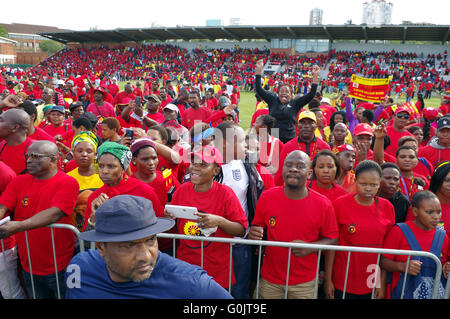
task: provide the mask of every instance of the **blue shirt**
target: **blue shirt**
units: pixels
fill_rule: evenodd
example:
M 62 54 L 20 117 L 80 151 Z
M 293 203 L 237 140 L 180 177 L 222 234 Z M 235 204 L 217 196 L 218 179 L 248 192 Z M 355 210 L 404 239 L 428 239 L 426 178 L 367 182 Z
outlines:
M 231 295 L 208 275 L 203 269 L 172 257 L 159 251 L 157 261 L 149 279 L 141 282 L 116 282 L 111 279 L 104 260 L 97 250 L 89 250 L 73 257 L 68 267 L 65 275 L 66 289 L 65 299 L 110 299 L 119 298 L 123 299 L 132 298 L 140 299 L 144 298 L 177 299 L 232 299 Z M 79 278 L 79 289 L 75 282 Z M 77 276 L 78 269 L 81 276 Z

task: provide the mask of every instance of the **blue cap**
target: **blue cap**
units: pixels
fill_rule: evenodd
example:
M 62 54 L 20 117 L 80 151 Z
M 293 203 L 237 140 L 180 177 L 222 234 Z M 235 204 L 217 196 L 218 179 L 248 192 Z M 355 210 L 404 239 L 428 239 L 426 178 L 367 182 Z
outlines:
M 57 111 L 63 114 L 65 114 L 66 109 L 65 108 L 64 106 L 56 105 L 54 105 L 50 110 L 50 112 L 55 111 Z
M 99 242 L 125 242 L 132 241 L 152 236 L 170 229 L 175 225 L 175 220 L 168 218 L 160 218 L 156 217 L 151 200 L 142 197 L 130 195 L 118 195 L 104 202 L 97 210 L 95 214 L 95 230 L 83 232 L 78 235 L 80 239 L 88 241 Z

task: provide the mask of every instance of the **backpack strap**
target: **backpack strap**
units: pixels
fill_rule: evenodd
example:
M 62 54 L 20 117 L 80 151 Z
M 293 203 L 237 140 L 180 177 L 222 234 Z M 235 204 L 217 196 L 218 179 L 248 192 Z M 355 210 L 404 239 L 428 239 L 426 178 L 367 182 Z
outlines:
M 440 228 L 436 228 L 436 231 L 433 240 L 430 250 L 430 252 L 437 256 L 440 259 L 441 252 L 444 239 L 446 235 L 446 231 Z
M 429 172 L 432 173 L 431 170 L 431 169 L 427 161 L 424 157 L 418 157 L 418 160 L 425 166 L 426 166 Z
M 3 146 L 1 147 L 0 154 L 2 153 L 7 144 L 6 141 L 2 141 L 0 144 L 3 143 Z
M 410 227 L 405 223 L 397 223 L 396 225 L 400 228 L 404 235 L 412 251 L 413 250 L 418 251 L 422 251 L 422 249 L 419 244 Z

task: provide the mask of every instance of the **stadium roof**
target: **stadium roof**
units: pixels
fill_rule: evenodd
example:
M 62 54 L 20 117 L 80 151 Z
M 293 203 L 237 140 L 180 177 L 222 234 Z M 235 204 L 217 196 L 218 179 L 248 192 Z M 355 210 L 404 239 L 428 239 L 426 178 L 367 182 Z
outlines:
M 450 30 L 450 25 L 385 25 L 377 26 L 355 25 L 317 25 L 265 26 L 238 26 L 191 27 L 187 26 L 179 27 L 164 27 L 129 29 L 75 31 L 37 32 L 42 36 L 62 43 L 75 42 L 81 43 L 90 42 L 138 42 L 146 40 L 157 40 L 161 41 L 182 39 L 186 41 L 196 39 L 205 39 L 213 41 L 219 39 L 225 39 L 242 41 L 244 39 L 264 39 L 268 41 L 272 39 L 324 39 L 332 41 L 337 40 L 399 40 L 403 42 L 408 41 L 437 41 L 443 44 L 449 40 Z

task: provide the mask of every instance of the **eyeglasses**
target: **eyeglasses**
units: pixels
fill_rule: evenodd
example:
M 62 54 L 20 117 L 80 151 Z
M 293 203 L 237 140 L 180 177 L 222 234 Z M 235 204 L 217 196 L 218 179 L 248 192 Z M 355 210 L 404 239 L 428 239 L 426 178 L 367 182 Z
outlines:
M 410 115 L 408 114 L 403 114 L 399 113 L 395 116 L 397 116 L 397 118 L 401 118 L 408 119 L 410 118 Z
M 25 153 L 25 158 L 27 161 L 30 157 L 33 160 L 38 160 L 42 158 L 47 157 L 52 158 L 53 156 L 54 155 L 50 155 L 35 153 L 27 153 L 26 155 Z

